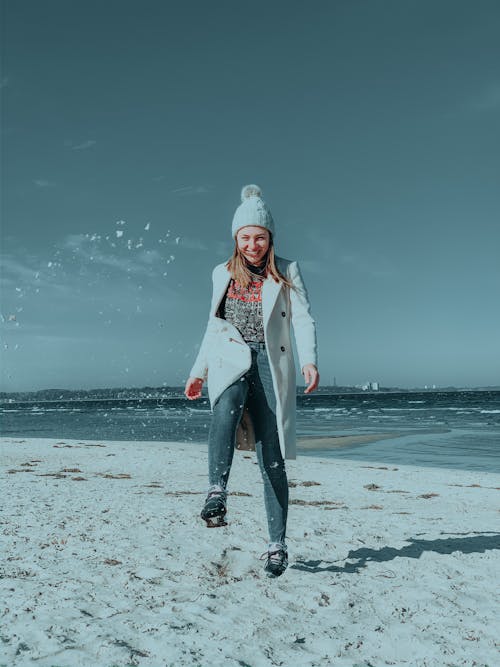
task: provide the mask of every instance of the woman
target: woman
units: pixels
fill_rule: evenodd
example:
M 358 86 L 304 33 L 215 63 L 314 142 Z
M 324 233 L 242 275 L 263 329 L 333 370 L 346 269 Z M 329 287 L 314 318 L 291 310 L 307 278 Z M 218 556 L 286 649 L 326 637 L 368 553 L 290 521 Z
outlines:
M 290 322 L 293 326 L 300 365 L 307 385 L 305 393 L 313 392 L 319 384 L 315 323 L 311 316 L 307 294 L 297 263 L 276 256 L 274 250 L 274 221 L 257 185 L 247 185 L 241 191 L 242 202 L 233 217 L 232 230 L 235 247 L 231 260 L 215 267 L 212 275 L 213 295 L 206 332 L 185 387 L 185 394 L 190 401 L 199 398 L 204 380 L 208 380 L 208 393 L 213 412 L 208 441 L 209 475 L 209 491 L 201 515 L 209 527 L 225 524 L 227 486 L 237 435 L 241 434 L 243 422 L 247 425 L 246 442 L 254 436 L 257 456 L 264 483 L 264 493 L 270 539 L 265 567 L 269 576 L 280 576 L 289 564 L 285 540 L 288 505 L 288 485 L 284 459 L 296 459 L 295 418 L 296 389 L 294 364 L 290 332 Z

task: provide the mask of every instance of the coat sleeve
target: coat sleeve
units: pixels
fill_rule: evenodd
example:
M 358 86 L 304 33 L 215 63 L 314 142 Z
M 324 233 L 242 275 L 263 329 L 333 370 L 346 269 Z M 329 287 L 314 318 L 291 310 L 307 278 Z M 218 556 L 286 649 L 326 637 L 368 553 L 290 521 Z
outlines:
M 212 313 L 215 295 L 213 290 L 212 295 L 212 300 L 207 324 L 197 356 L 188 376 L 191 377 L 197 377 L 206 381 L 208 376 L 208 365 L 207 354 L 210 345 L 209 341 L 210 337 L 210 326 L 212 318 Z M 214 281 L 215 268 L 212 274 L 212 284 Z
M 289 277 L 292 282 L 293 286 L 290 290 L 291 318 L 298 355 L 301 370 L 307 364 L 311 364 L 318 365 L 317 356 L 317 339 L 315 322 L 310 313 L 310 305 L 306 288 L 297 262 L 295 261 L 289 265 Z

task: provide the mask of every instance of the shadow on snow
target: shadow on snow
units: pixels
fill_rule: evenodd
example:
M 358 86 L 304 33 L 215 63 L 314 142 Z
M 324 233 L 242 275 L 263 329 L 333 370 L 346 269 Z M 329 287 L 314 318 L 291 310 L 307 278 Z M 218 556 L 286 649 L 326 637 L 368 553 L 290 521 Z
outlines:
M 387 562 L 398 557 L 418 559 L 425 552 L 432 552 L 447 555 L 457 551 L 465 554 L 476 553 L 482 553 L 494 549 L 500 549 L 500 533 L 482 533 L 467 537 L 459 537 L 429 540 L 411 538 L 407 540 L 410 544 L 400 548 L 386 546 L 379 549 L 375 549 L 363 547 L 349 552 L 345 560 L 356 560 L 351 563 L 347 562 L 342 566 L 331 564 L 323 560 L 296 561 L 290 568 L 315 573 L 326 571 L 342 573 L 357 573 L 370 562 Z

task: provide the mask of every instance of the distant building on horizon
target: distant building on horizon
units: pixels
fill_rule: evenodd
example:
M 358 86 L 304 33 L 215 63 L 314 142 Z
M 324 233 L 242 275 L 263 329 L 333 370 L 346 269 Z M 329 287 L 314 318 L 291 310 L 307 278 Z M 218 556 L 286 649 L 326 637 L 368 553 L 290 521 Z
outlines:
M 364 391 L 379 391 L 379 382 L 375 381 L 367 381 L 367 382 L 361 385 L 356 385 L 357 388 L 361 388 Z

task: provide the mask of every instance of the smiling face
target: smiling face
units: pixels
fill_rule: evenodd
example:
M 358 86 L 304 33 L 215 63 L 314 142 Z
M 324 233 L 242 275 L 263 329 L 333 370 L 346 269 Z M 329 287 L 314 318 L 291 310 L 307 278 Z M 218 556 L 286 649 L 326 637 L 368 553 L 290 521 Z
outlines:
M 256 226 L 245 226 L 239 230 L 236 236 L 237 245 L 247 262 L 253 265 L 259 265 L 262 261 L 270 246 L 270 235 L 268 230 L 264 228 Z

